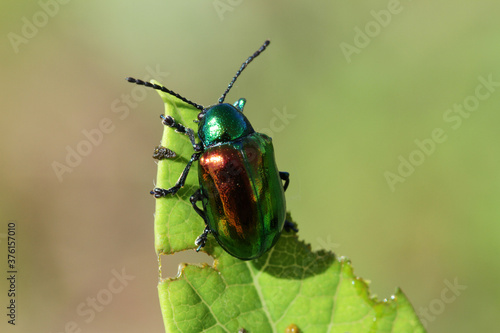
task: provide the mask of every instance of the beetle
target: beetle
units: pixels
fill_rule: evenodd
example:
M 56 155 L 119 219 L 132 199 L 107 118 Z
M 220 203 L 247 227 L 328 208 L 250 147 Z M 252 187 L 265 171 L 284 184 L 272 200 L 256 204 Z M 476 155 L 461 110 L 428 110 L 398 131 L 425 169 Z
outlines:
M 226 96 L 239 76 L 249 63 L 265 50 L 271 41 L 266 40 L 262 46 L 243 63 L 216 104 L 208 107 L 197 104 L 160 85 L 128 77 L 127 81 L 162 91 L 176 97 L 200 110 L 197 118 L 199 143 L 196 142 L 194 131 L 178 122 L 173 117 L 161 115 L 162 123 L 189 137 L 194 152 L 175 185 L 168 189 L 154 188 L 150 193 L 157 198 L 173 195 L 183 186 L 193 163 L 199 161 L 198 176 L 200 186 L 190 198 L 192 206 L 205 222 L 205 229 L 195 241 L 198 251 L 205 246 L 208 234 L 212 234 L 223 249 L 234 257 L 244 260 L 256 259 L 273 247 L 279 238 L 283 229 L 298 231 L 291 222 L 286 221 L 286 208 L 285 193 L 290 181 L 289 173 L 278 171 L 271 138 L 264 134 L 256 132 L 243 113 L 246 100 L 242 97 L 232 105 L 224 102 Z M 175 157 L 175 153 L 164 147 L 156 147 L 154 157 L 158 159 Z M 198 201 L 202 201 L 202 209 L 198 205 Z

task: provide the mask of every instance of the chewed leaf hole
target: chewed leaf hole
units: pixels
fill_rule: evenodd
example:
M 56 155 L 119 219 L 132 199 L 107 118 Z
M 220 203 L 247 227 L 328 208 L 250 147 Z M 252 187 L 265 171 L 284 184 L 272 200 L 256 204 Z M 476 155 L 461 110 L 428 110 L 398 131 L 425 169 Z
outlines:
M 160 255 L 159 260 L 160 260 L 161 274 L 161 279 L 171 278 L 175 278 L 179 275 L 181 267 L 185 264 L 199 265 L 200 266 L 205 264 L 214 267 L 214 258 L 202 251 L 198 252 L 194 250 L 187 250 L 183 251 L 177 252 L 171 255 Z

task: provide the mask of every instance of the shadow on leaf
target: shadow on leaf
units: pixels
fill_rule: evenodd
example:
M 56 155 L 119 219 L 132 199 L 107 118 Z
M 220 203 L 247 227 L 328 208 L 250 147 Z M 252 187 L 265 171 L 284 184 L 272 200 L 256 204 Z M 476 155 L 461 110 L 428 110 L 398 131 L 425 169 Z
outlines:
M 284 231 L 279 240 L 273 248 L 261 257 L 251 262 L 254 267 L 277 278 L 284 279 L 303 279 L 320 274 L 327 270 L 335 261 L 335 254 L 331 252 L 323 250 L 316 251 L 312 251 L 310 245 L 298 240 L 297 233 Z

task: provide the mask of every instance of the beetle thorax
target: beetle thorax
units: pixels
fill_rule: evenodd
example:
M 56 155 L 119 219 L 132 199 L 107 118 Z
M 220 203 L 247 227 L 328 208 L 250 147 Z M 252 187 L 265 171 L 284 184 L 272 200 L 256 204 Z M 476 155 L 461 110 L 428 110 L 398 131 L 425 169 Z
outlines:
M 204 117 L 200 120 L 199 125 L 198 135 L 205 147 L 208 147 L 236 140 L 254 132 L 254 130 L 247 118 L 243 114 L 243 113 L 234 106 L 227 103 L 221 103 L 208 108 L 204 113 Z

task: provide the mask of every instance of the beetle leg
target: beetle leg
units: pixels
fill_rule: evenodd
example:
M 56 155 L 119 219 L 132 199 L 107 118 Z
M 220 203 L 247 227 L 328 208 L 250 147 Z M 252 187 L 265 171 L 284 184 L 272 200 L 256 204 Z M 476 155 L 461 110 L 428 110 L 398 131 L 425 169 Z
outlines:
M 298 232 L 298 230 L 295 225 L 295 224 L 287 220 L 285 220 L 285 222 L 284 227 L 285 231 L 290 232 L 292 229 L 294 232 Z
M 194 194 L 190 197 L 190 201 L 193 207 L 193 208 L 196 212 L 196 213 L 202 217 L 205 223 L 205 225 L 207 225 L 206 216 L 204 211 L 198 207 L 196 203 L 199 201 L 201 201 L 203 196 L 201 192 L 201 189 L 197 189 Z
M 197 238 L 195 241 L 195 245 L 199 246 L 196 250 L 198 253 L 202 247 L 204 247 L 206 242 L 208 233 L 210 233 L 210 229 L 208 228 L 208 224 L 207 224 L 205 212 L 197 206 L 197 202 L 202 200 L 203 195 L 202 194 L 201 189 L 199 189 L 190 197 L 190 201 L 193 207 L 197 214 L 199 214 L 203 219 L 205 223 L 205 228 L 203 233 L 199 236 Z
M 200 236 L 199 235 L 195 241 L 195 245 L 198 245 L 198 249 L 197 247 L 196 251 L 199 252 L 201 248 L 205 246 L 207 240 L 207 236 L 209 232 L 210 234 L 210 229 L 206 226 L 203 233 Z
M 162 120 L 162 123 L 165 125 L 175 129 L 178 132 L 184 134 L 188 136 L 193 147 L 195 151 L 196 152 L 200 152 L 202 149 L 200 145 L 195 142 L 195 138 L 194 131 L 190 128 L 186 127 L 183 125 L 175 121 L 173 117 L 169 116 L 164 116 L 163 114 L 159 116 Z
M 158 160 L 167 159 L 172 159 L 176 157 L 177 157 L 176 153 L 173 151 L 167 148 L 160 145 L 156 147 L 155 148 L 153 158 Z
M 201 153 L 197 152 L 192 155 L 192 156 L 190 160 L 183 171 L 180 177 L 174 186 L 168 189 L 156 188 L 155 188 L 149 193 L 151 194 L 158 198 L 165 196 L 169 194 L 174 194 L 182 187 L 183 187 L 190 169 L 193 162 L 199 159 Z
M 284 172 L 280 171 L 279 174 L 281 179 L 285 181 L 284 188 L 284 190 L 285 192 L 289 184 L 290 180 L 289 181 L 290 176 L 288 172 Z

